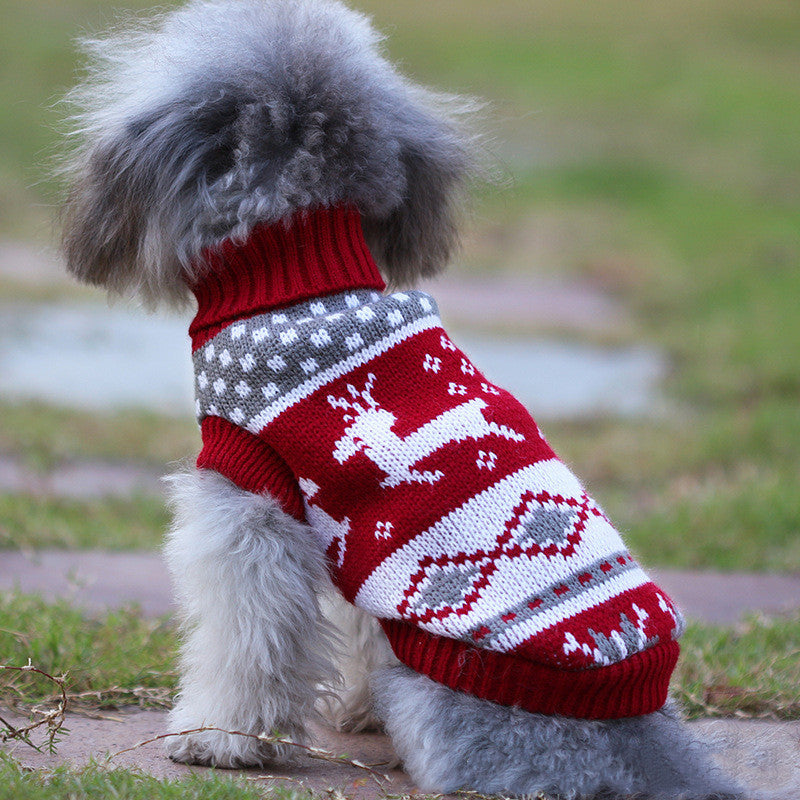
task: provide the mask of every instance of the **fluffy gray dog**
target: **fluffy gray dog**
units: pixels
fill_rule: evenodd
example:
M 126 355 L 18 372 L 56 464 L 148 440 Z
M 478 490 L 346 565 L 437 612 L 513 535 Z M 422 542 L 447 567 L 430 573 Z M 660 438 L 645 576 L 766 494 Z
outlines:
M 333 0 L 195 0 L 183 8 L 89 43 L 90 77 L 71 95 L 76 146 L 70 164 L 63 242 L 69 268 L 78 278 L 117 293 L 140 295 L 149 305 L 199 303 L 192 332 L 204 444 L 198 467 L 170 478 L 174 518 L 165 551 L 184 615 L 180 692 L 170 723 L 175 733 L 204 726 L 256 734 L 276 730 L 303 741 L 310 718 L 325 712 L 341 727 L 356 731 L 381 721 L 412 778 L 426 790 L 532 795 L 540 791 L 561 797 L 733 798 L 739 791 L 720 777 L 664 699 L 682 622 L 671 604 L 622 549 L 581 573 L 476 627 L 457 627 L 494 597 L 504 570 L 566 564 L 590 538 L 622 547 L 606 518 L 549 450 L 534 424 L 506 393 L 488 384 L 440 330 L 428 296 L 413 291 L 384 297 L 375 262 L 391 285 L 407 285 L 444 268 L 456 244 L 459 198 L 472 172 L 472 141 L 459 124 L 470 104 L 422 89 L 401 77 L 379 52 L 379 39 L 366 18 Z M 358 551 L 358 531 L 380 486 L 387 498 L 415 497 L 417 516 L 460 489 L 468 466 L 482 482 L 480 496 L 509 507 L 494 550 L 478 541 L 486 524 L 458 523 L 466 554 L 421 557 L 422 579 L 411 570 L 401 603 L 383 599 L 408 564 L 393 559 L 412 544 L 399 519 L 418 524 L 398 499 L 395 521 L 372 521 L 367 545 Z M 230 768 L 274 764 L 290 758 L 292 748 L 214 730 L 169 738 L 168 755 L 178 761 Z M 419 382 L 457 374 L 441 384 L 448 410 L 402 430 L 397 416 L 414 416 L 435 392 L 413 403 L 387 388 L 410 364 L 412 352 Z M 564 629 L 578 612 L 560 611 L 565 593 L 591 610 L 613 592 L 590 593 L 591 582 L 622 587 L 607 628 Z M 515 659 L 508 641 L 526 626 L 561 631 L 551 665 Z M 522 473 L 547 488 L 512 502 L 496 488 Z M 640 693 L 626 705 L 593 676 L 625 674 Z M 254 342 L 308 349 L 289 366 L 282 355 L 261 358 Z M 488 480 L 528 446 L 538 448 L 506 482 Z M 324 454 L 334 470 L 355 465 L 339 485 L 325 485 Z M 476 499 L 448 505 L 449 518 L 466 519 Z M 329 571 L 346 596 L 371 614 L 344 603 L 330 586 Z M 380 480 L 348 497 L 348 481 Z M 327 347 L 352 353 L 328 363 Z M 339 656 L 335 624 L 348 642 Z M 444 475 L 460 459 L 459 473 L 449 482 Z M 278 430 L 295 412 L 302 423 Z M 392 352 L 390 368 L 376 354 Z M 553 698 L 541 687 L 552 678 Z M 658 692 L 646 676 L 659 675 Z

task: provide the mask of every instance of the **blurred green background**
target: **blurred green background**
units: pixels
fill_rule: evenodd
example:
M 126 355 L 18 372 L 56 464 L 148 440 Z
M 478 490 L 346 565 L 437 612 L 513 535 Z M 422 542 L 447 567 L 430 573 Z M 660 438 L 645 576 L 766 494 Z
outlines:
M 667 388 L 675 413 L 649 420 L 586 419 L 550 425 L 548 435 L 617 518 L 644 560 L 673 565 L 800 571 L 800 403 L 800 4 L 789 0 L 616 1 L 468 0 L 361 0 L 358 4 L 388 36 L 388 51 L 414 79 L 491 101 L 481 120 L 503 181 L 478 191 L 460 270 L 510 276 L 567 276 L 608 293 L 631 309 L 633 324 L 616 338 L 663 347 L 671 366 Z M 92 0 L 1 0 L 0 16 L 0 240 L 50 241 L 57 189 L 47 173 L 60 146 L 58 99 L 79 74 L 74 37 L 107 27 L 121 3 Z M 126 415 L 121 438 L 119 416 L 88 421 L 78 413 L 4 403 L 0 447 L 44 468 L 66 458 L 110 453 L 151 463 L 196 447 L 192 425 Z M 0 278 L 0 300 L 71 291 L 32 285 L 8 276 Z M 4 515 L 5 540 L 23 537 L 25 510 Z M 145 445 L 154 439 L 174 444 L 154 455 Z M 65 414 L 72 429 L 92 432 L 71 439 L 63 429 Z M 145 434 L 162 426 L 168 436 Z M 152 5 L 127 2 L 132 10 Z
M 593 417 L 547 423 L 547 435 L 622 529 L 637 556 L 652 566 L 800 573 L 800 4 L 794 0 L 596 0 L 590 3 L 573 0 L 354 0 L 388 36 L 387 50 L 415 80 L 488 99 L 481 121 L 501 183 L 477 190 L 465 248 L 453 271 L 522 281 L 563 279 L 610 296 L 626 310 L 626 320 L 610 335 L 538 325 L 541 332 L 604 344 L 645 345 L 663 351 L 670 367 L 664 390 L 669 410 L 647 418 Z M 51 274 L 27 280 L 19 256 L 53 240 L 56 188 L 49 176 L 53 157 L 62 149 L 58 99 L 80 74 L 74 37 L 106 28 L 122 5 L 138 11 L 152 4 L 90 0 L 0 0 L 0 248 L 14 242 L 17 271 L 0 268 L 0 308 L 24 301 L 102 301 L 100 294 L 78 289 Z M 123 463 L 155 473 L 198 448 L 195 422 L 134 411 L 99 414 L 0 398 L 0 465 L 11 460 L 42 476 L 75 461 Z M 687 637 L 678 694 L 694 712 L 766 713 L 797 718 L 798 621 L 792 619 L 718 634 L 696 626 Z M 0 548 L 156 548 L 167 518 L 160 497 L 102 498 L 54 497 L 0 486 Z M 6 599 L 11 628 L 28 631 L 25 641 L 55 641 L 52 670 L 103 659 L 67 653 L 84 621 L 64 622 L 65 608 L 43 609 L 28 599 Z M 129 636 L 160 687 L 174 680 L 157 641 L 146 652 Z M 114 665 L 107 680 L 133 686 L 141 677 L 121 676 Z M 0 660 L 25 658 L 10 643 L 0 648 Z M 40 632 L 48 627 L 62 632 L 49 638 Z M 95 630 L 85 642 L 103 642 Z

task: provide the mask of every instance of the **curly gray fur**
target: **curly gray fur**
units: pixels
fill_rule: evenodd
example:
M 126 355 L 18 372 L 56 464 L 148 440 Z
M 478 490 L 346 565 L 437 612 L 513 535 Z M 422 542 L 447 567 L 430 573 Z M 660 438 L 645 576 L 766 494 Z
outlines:
M 423 790 L 447 793 L 466 788 L 489 794 L 536 796 L 537 791 L 553 797 L 586 800 L 634 797 L 650 800 L 728 800 L 743 797 L 740 789 L 724 779 L 708 759 L 703 746 L 692 739 L 669 706 L 653 714 L 628 719 L 593 721 L 544 716 L 490 703 L 445 687 L 400 665 L 380 671 L 373 680 L 377 710 L 407 771 Z
M 324 620 L 319 607 L 319 595 L 328 582 L 325 555 L 309 528 L 286 514 L 272 497 L 245 492 L 213 470 L 193 469 L 168 477 L 174 519 L 163 551 L 174 581 L 184 623 L 180 665 L 180 691 L 169 721 L 173 733 L 208 726 L 254 734 L 278 730 L 298 742 L 307 738 L 307 721 L 315 716 L 314 706 L 331 693 L 320 685 L 336 688 L 339 680 L 333 660 L 336 644 L 335 630 Z M 166 739 L 167 751 L 174 760 L 229 768 L 283 762 L 297 752 L 290 745 L 270 744 L 220 731 L 204 731 Z
M 230 237 L 242 241 L 257 223 L 283 221 L 298 210 L 346 202 L 358 207 L 373 255 L 392 284 L 402 284 L 443 268 L 457 243 L 457 203 L 472 169 L 471 140 L 457 121 L 472 108 L 469 102 L 425 90 L 402 77 L 380 53 L 380 39 L 367 18 L 334 0 L 195 0 L 184 7 L 84 44 L 91 59 L 87 79 L 67 97 L 76 111 L 71 119 L 76 146 L 65 170 L 69 184 L 64 214 L 63 246 L 70 270 L 82 280 L 119 292 L 137 292 L 150 302 L 179 302 L 187 296 L 180 272 L 191 273 L 203 251 Z

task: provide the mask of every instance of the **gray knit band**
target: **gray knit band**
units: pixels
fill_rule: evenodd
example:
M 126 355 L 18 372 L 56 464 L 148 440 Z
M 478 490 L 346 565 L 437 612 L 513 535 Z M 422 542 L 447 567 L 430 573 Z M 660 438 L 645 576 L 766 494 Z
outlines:
M 198 421 L 207 416 L 219 416 L 256 434 L 290 406 L 338 377 L 371 360 L 414 333 L 441 325 L 435 300 L 423 292 L 413 291 L 385 296 L 371 290 L 355 290 L 308 301 L 232 323 L 194 353 L 196 408 Z

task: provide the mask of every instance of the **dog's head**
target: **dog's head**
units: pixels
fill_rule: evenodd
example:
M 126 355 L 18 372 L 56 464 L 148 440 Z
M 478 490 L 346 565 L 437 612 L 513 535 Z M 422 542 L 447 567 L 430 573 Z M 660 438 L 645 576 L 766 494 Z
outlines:
M 186 295 L 184 276 L 191 277 L 203 252 L 229 238 L 244 240 L 256 224 L 281 220 L 304 208 L 345 203 L 358 207 L 368 243 L 389 284 L 400 285 L 443 268 L 456 244 L 457 202 L 471 169 L 471 141 L 458 122 L 470 104 L 425 90 L 402 77 L 380 53 L 380 39 L 366 18 L 334 0 L 195 0 L 183 8 L 86 44 L 91 60 L 87 80 L 72 93 L 75 146 L 66 170 L 69 187 L 64 213 L 63 245 L 70 270 L 82 280 L 119 292 L 138 292 L 148 301 L 180 302 Z

